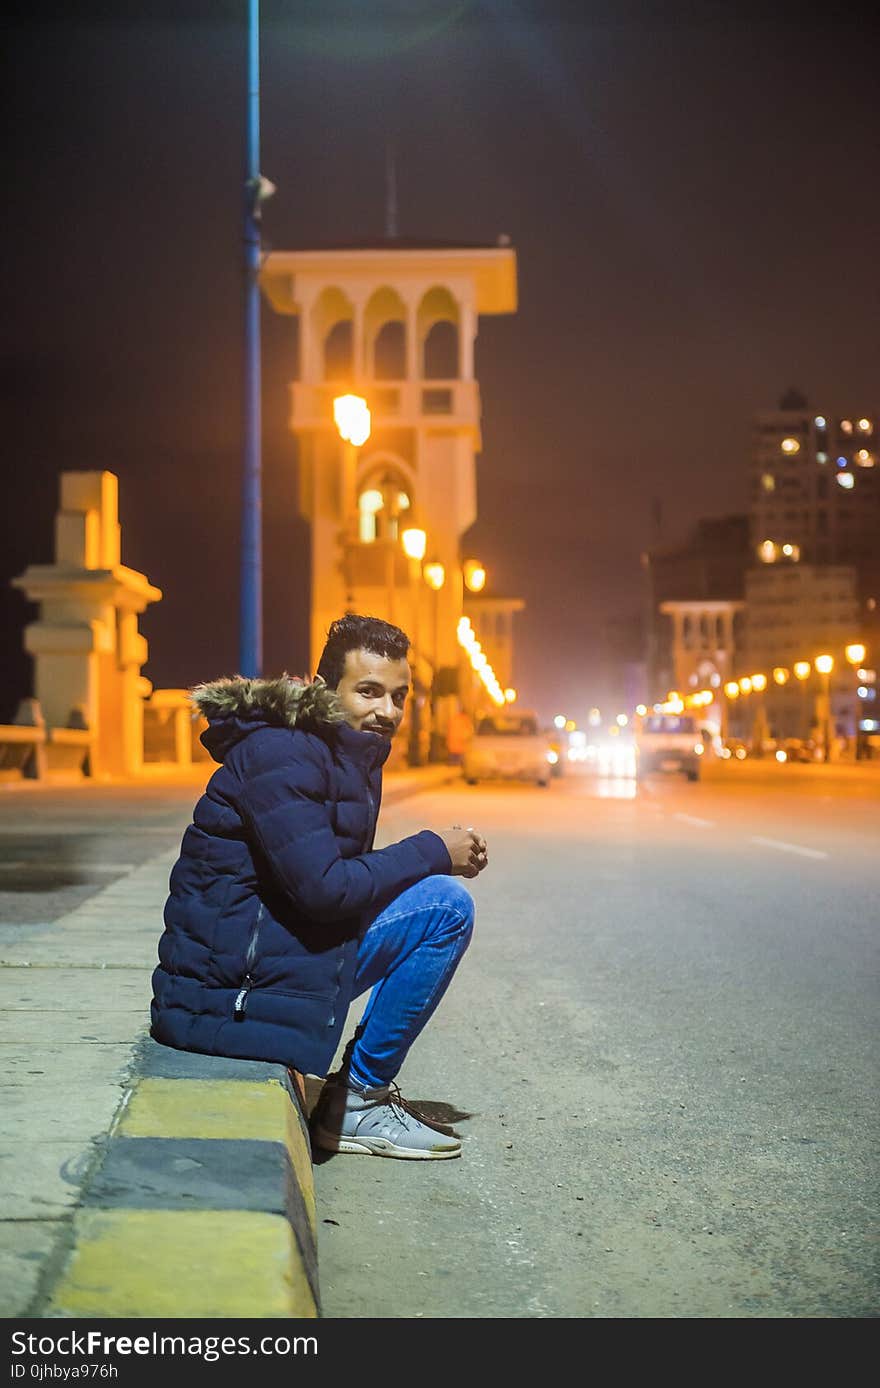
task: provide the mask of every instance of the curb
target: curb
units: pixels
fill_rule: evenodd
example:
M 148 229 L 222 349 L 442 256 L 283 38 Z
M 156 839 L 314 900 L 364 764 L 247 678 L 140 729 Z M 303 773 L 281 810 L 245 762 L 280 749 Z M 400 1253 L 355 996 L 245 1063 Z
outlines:
M 320 1316 L 315 1197 L 307 1117 L 295 1083 L 284 1066 L 198 1055 L 165 1047 L 146 1036 L 138 1045 L 134 1075 L 100 1164 L 88 1184 L 74 1218 L 72 1255 L 50 1294 L 45 1315 L 58 1317 L 257 1318 L 313 1319 Z

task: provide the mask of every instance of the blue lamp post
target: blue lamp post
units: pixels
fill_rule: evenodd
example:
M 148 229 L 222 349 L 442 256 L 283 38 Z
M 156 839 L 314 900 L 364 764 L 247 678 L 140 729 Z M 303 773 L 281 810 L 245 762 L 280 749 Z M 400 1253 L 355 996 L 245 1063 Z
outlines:
M 260 228 L 261 204 L 274 190 L 274 186 L 259 173 L 259 0 L 248 0 L 246 160 L 244 195 L 244 242 L 245 264 L 243 444 L 239 654 L 239 672 L 249 678 L 262 674 L 262 571 L 260 300 L 259 279 L 261 248 Z

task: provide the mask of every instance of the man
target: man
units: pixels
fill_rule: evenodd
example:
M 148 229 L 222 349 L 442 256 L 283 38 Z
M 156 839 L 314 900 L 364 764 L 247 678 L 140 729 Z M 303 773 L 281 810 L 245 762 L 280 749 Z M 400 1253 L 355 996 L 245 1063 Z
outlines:
M 209 721 L 201 740 L 220 765 L 198 802 L 171 877 L 153 985 L 152 1034 L 158 1041 L 185 1050 L 281 1063 L 299 1072 L 325 1076 L 340 1041 L 351 999 L 373 990 L 337 1073 L 328 1077 L 312 1116 L 312 1143 L 329 1150 L 413 1159 L 456 1158 L 462 1144 L 409 1109 L 393 1083 L 413 1042 L 437 1007 L 471 938 L 474 900 L 453 877 L 474 878 L 487 864 L 486 840 L 473 829 L 424 830 L 378 851 L 373 849 L 384 765 L 410 690 L 407 636 L 378 618 L 349 615 L 332 623 L 314 682 L 233 678 L 197 686 L 192 700 Z

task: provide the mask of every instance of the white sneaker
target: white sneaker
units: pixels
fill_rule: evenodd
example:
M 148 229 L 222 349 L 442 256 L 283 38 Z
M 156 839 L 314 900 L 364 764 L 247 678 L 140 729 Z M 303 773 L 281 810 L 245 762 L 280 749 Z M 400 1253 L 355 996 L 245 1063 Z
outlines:
M 321 1093 L 311 1119 L 312 1144 L 324 1150 L 407 1159 L 445 1159 L 460 1156 L 461 1140 L 437 1129 L 409 1107 L 394 1084 L 379 1088 L 359 1090 L 328 1081 Z

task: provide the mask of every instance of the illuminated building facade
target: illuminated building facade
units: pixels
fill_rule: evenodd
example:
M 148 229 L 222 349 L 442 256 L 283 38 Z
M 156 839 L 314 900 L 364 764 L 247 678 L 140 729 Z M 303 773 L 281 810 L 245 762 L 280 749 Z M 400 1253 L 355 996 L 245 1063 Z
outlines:
M 457 633 L 463 613 L 466 576 L 460 538 L 476 519 L 476 458 L 481 448 L 480 393 L 473 365 L 479 316 L 514 313 L 517 302 L 516 255 L 505 238 L 492 245 L 442 243 L 395 238 L 346 246 L 270 253 L 261 272 L 262 289 L 275 311 L 298 319 L 299 378 L 291 384 L 290 426 L 297 439 L 300 514 L 311 524 L 310 663 L 314 670 L 331 621 L 346 611 L 374 614 L 403 627 L 411 637 L 415 677 L 423 689 L 433 689 L 434 735 L 451 712 L 463 655 Z M 334 399 L 350 393 L 367 401 L 369 435 L 346 443 L 334 424 Z M 406 531 L 422 531 L 426 552 L 419 559 L 404 549 Z M 427 568 L 444 575 L 438 587 L 422 581 Z
M 762 563 L 793 561 L 817 564 L 857 564 L 870 556 L 880 532 L 880 457 L 878 453 L 878 422 L 872 413 L 837 418 L 802 407 L 759 413 L 754 419 L 751 465 L 751 539 L 755 561 Z

